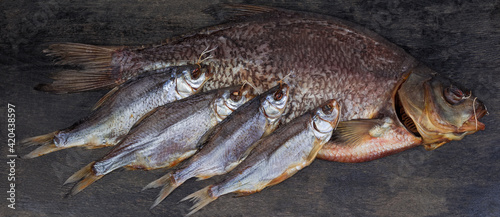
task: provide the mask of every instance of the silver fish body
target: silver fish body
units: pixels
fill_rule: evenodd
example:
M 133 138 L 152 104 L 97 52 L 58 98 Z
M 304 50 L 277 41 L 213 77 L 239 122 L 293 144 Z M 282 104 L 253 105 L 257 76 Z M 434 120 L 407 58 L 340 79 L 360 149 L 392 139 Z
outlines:
M 105 146 L 116 145 L 128 132 L 135 123 L 144 115 L 156 107 L 181 99 L 194 94 L 200 91 L 203 85 L 211 75 L 206 68 L 201 68 L 197 65 L 188 65 L 186 66 L 170 67 L 149 72 L 131 80 L 115 88 L 108 93 L 96 104 L 95 109 L 88 117 L 68 128 L 46 135 L 30 138 L 25 141 L 29 143 L 42 144 L 44 145 L 25 156 L 29 158 L 36 157 L 44 154 L 63 149 L 78 146 L 83 146 L 89 148 L 93 148 Z
M 236 108 L 242 105 L 253 97 L 250 89 L 239 87 L 229 87 L 210 91 L 192 96 L 157 108 L 148 114 L 136 124 L 124 139 L 118 145 L 102 158 L 90 164 L 70 177 L 65 183 L 75 182 L 83 178 L 73 189 L 71 193 L 76 194 L 92 183 L 118 168 L 125 166 L 130 168 L 148 170 L 175 166 L 175 165 L 194 154 L 198 149 L 198 140 L 211 128 L 221 121 Z
M 124 140 L 119 143 L 112 151 L 94 164 L 93 168 L 96 175 L 104 175 L 121 166 L 126 166 L 138 169 L 154 169 L 174 166 L 178 163 L 194 154 L 198 149 L 198 142 L 204 134 L 207 131 L 225 118 L 229 114 L 252 98 L 249 94 L 250 90 L 246 90 L 240 94 L 241 87 L 229 87 L 210 91 L 192 96 L 157 108 L 134 127 Z M 234 94 L 240 95 L 237 101 L 232 100 L 231 96 Z
M 268 134 L 277 128 L 278 121 L 285 109 L 288 98 L 288 93 L 289 87 L 285 84 L 281 84 L 259 95 L 239 108 L 205 135 L 206 140 L 201 142 L 202 149 L 187 161 L 178 169 L 149 184 L 146 188 L 164 186 L 153 206 L 156 206 L 160 202 L 177 187 L 192 177 L 196 177 L 204 179 L 223 174 L 229 171 L 241 162 L 242 156 L 252 144 L 263 136 Z
M 223 181 L 207 187 L 190 195 L 182 200 L 193 199 L 196 203 L 188 215 L 192 214 L 222 195 L 234 192 L 241 195 L 245 195 L 260 191 L 266 187 L 277 184 L 290 177 L 297 172 L 307 166 L 315 159 L 316 155 L 321 148 L 330 138 L 339 121 L 340 112 L 340 108 L 335 100 L 330 100 L 317 109 L 313 112 L 309 112 L 295 119 L 283 126 L 279 128 L 269 136 L 263 138 L 254 144 L 254 148 L 250 151 L 246 159 L 233 170 L 226 175 Z

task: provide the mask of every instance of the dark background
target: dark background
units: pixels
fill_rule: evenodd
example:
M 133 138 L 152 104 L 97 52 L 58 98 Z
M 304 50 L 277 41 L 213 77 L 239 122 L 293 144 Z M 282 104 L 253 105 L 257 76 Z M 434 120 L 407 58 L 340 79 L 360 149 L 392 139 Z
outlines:
M 245 2 L 332 15 L 363 25 L 395 43 L 432 68 L 468 88 L 486 104 L 490 115 L 483 118 L 486 130 L 445 145 L 431 153 L 420 147 L 368 163 L 346 164 L 319 160 L 283 183 L 251 196 L 236 198 L 226 194 L 200 211 L 197 216 L 483 216 L 500 216 L 500 138 L 499 134 L 500 44 L 500 6 L 498 1 L 400 1 L 396 0 L 382 1 L 363 0 L 345 1 L 309 0 L 305 1 L 253 1 Z M 52 66 L 52 60 L 43 55 L 42 51 L 49 42 L 74 42 L 101 45 L 127 45 L 156 44 L 169 37 L 221 22 L 200 11 L 221 1 L 184 0 L 180 1 L 124 1 L 116 0 L 89 2 L 66 0 L 23 1 L 2 0 L 0 4 L 0 37 L 1 143 L 1 160 L 8 154 L 6 108 L 8 102 L 16 106 L 16 139 L 19 140 L 65 128 L 88 114 L 89 109 L 106 91 L 61 95 L 54 95 L 32 90 L 37 83 L 49 81 L 47 75 L 62 68 Z M 108 175 L 74 197 L 64 197 L 73 185 L 62 186 L 63 182 L 77 170 L 106 153 L 108 149 L 88 150 L 72 148 L 30 160 L 16 159 L 16 210 L 7 209 L 7 159 L 0 161 L 0 216 L 179 216 L 187 213 L 191 203 L 177 203 L 180 199 L 214 181 L 197 182 L 190 179 L 157 207 L 149 211 L 159 189 L 140 192 L 141 188 L 162 175 L 163 171 L 150 172 L 118 170 Z M 16 145 L 16 154 L 23 155 L 30 152 L 33 148 Z

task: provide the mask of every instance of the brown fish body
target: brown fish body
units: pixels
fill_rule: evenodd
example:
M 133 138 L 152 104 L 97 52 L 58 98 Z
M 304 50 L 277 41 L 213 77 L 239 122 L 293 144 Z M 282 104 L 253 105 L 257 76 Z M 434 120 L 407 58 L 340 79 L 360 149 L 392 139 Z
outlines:
M 327 99 L 337 99 L 342 106 L 340 121 L 356 119 L 369 119 L 390 116 L 394 117 L 394 132 L 403 132 L 404 134 L 393 133 L 383 140 L 371 141 L 362 145 L 346 146 L 342 143 L 327 144 L 318 156 L 327 160 L 346 162 L 358 162 L 372 160 L 419 145 L 422 141 L 407 132 L 398 122 L 392 109 L 394 93 L 409 72 L 418 62 L 403 50 L 370 31 L 338 19 L 300 13 L 278 11 L 270 14 L 265 14 L 254 20 L 212 28 L 161 46 L 135 50 L 122 50 L 123 54 L 137 57 L 137 61 L 144 64 L 139 68 L 131 68 L 130 73 L 173 65 L 193 63 L 198 58 L 197 54 L 206 48 L 213 49 L 212 56 L 207 62 L 215 73 L 214 77 L 205 85 L 204 89 L 209 89 L 238 84 L 247 80 L 263 92 L 290 74 L 286 80 L 290 85 L 290 100 L 285 116 L 285 123 L 307 111 L 316 107 Z M 392 142 L 385 146 L 386 141 Z
M 287 121 L 318 105 L 326 99 L 334 98 L 339 100 L 343 107 L 341 120 L 373 118 L 386 105 L 396 86 L 402 79 L 408 69 L 416 64 L 415 60 L 402 50 L 374 33 L 337 19 L 299 13 L 277 11 L 254 20 L 211 28 L 194 35 L 160 46 L 136 50 L 128 49 L 116 53 L 116 61 L 125 66 L 123 73 L 127 76 L 133 76 L 138 72 L 174 65 L 193 63 L 198 59 L 200 53 L 206 48 L 213 48 L 212 57 L 207 62 L 216 74 L 205 86 L 206 90 L 229 85 L 235 85 L 247 80 L 262 91 L 274 85 L 279 80 L 291 73 L 291 78 L 287 80 L 291 86 L 291 99 Z M 140 63 L 129 67 L 125 67 L 133 63 Z

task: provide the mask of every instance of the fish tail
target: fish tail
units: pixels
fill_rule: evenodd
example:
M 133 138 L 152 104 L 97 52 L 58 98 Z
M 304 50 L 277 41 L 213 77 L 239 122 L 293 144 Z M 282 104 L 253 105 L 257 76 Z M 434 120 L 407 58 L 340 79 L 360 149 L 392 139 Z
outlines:
M 28 138 L 20 142 L 30 146 L 35 145 L 42 145 L 28 154 L 22 157 L 28 159 L 37 157 L 56 151 L 66 148 L 67 147 L 57 147 L 53 142 L 55 135 L 60 131 L 56 131 L 51 133 L 39 136 Z
M 40 84 L 35 87 L 36 90 L 61 94 L 62 93 L 71 93 L 99 89 L 110 88 L 115 86 L 119 83 L 120 68 L 113 65 L 112 63 L 113 55 L 119 49 L 114 49 L 90 45 L 74 43 L 61 43 L 57 44 L 52 44 L 44 51 L 49 56 L 53 56 L 57 58 L 56 64 L 63 65 L 71 65 L 80 66 L 81 69 L 63 71 L 53 74 L 52 78 L 54 81 L 50 84 Z
M 36 145 L 43 144 L 52 143 L 53 140 L 56 134 L 60 132 L 58 131 L 57 131 L 43 135 L 33 137 L 22 140 L 21 143 L 23 143 L 27 145 Z
M 49 153 L 61 150 L 66 148 L 68 147 L 58 147 L 54 144 L 46 144 L 39 147 L 28 154 L 25 155 L 21 158 L 29 159 L 38 157 Z
M 166 184 L 171 181 L 170 180 L 172 175 L 171 171 L 170 173 L 169 173 L 154 181 L 150 183 L 141 190 L 143 191 L 147 189 L 153 188 L 157 188 L 162 186 Z
M 154 181 L 146 186 L 144 189 L 158 187 L 163 185 L 163 187 L 158 196 L 153 204 L 150 208 L 151 209 L 158 205 L 163 200 L 180 185 L 176 183 L 171 173 L 170 173 L 166 175 L 157 180 Z
M 71 195 L 75 195 L 81 191 L 94 182 L 100 179 L 104 175 L 96 175 L 92 170 L 92 168 L 95 163 L 95 161 L 89 164 L 75 173 L 70 177 L 66 180 L 64 184 L 72 183 L 82 179 L 82 180 L 75 185 L 72 189 L 71 191 Z
M 202 208 L 218 198 L 211 195 L 210 191 L 212 186 L 208 186 L 200 190 L 189 195 L 180 201 L 190 200 L 194 202 L 195 204 L 190 208 L 190 212 L 185 216 L 189 216 L 193 214 Z

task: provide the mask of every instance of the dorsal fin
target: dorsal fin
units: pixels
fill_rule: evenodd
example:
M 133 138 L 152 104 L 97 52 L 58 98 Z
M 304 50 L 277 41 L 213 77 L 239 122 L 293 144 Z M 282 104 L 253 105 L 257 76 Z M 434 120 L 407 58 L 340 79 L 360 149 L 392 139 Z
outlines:
M 139 124 L 146 118 L 150 116 L 154 113 L 161 108 L 163 107 L 161 106 L 159 107 L 153 108 L 153 109 L 145 114 L 137 120 L 131 128 L 132 129 L 133 129 Z
M 118 86 L 116 87 L 115 87 L 107 93 L 101 98 L 99 100 L 93 107 L 92 110 L 95 110 L 102 106 L 106 101 L 109 101 L 107 100 L 116 93 L 119 88 L 119 86 Z
M 270 7 L 242 4 L 220 4 L 213 6 L 206 9 L 203 12 L 208 14 L 219 20 L 238 20 L 247 17 L 259 14 L 269 13 L 270 12 L 277 11 L 278 9 Z

